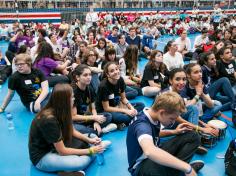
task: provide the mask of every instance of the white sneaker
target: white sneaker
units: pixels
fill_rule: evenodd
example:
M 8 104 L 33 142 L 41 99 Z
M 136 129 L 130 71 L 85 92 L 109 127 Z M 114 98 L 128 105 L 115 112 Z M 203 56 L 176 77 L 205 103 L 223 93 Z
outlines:
M 117 125 L 113 123 L 111 123 L 106 126 L 107 127 L 102 128 L 102 132 L 104 133 L 107 133 L 113 131 L 117 129 Z
M 105 150 L 107 148 L 112 144 L 112 142 L 108 140 L 103 140 L 105 141 L 101 141 L 101 144 Z

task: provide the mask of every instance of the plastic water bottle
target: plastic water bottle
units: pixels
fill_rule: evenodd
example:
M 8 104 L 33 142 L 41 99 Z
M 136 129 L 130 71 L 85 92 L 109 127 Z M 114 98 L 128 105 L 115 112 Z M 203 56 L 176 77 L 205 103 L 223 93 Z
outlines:
M 13 117 L 11 113 L 9 112 L 7 112 L 6 115 L 7 120 L 8 124 L 8 130 L 14 130 L 14 126 Z
M 102 153 L 97 153 L 97 157 L 96 155 L 97 159 L 98 166 L 99 165 L 103 165 L 104 163 L 104 154 Z

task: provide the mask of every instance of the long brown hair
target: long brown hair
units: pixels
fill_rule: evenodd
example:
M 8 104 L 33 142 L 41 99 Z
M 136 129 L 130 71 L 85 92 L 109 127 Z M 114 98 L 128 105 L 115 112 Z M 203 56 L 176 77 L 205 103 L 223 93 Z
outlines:
M 157 50 L 153 50 L 151 53 L 149 61 L 147 64 L 151 66 L 151 68 L 155 70 L 155 69 L 160 71 L 160 72 L 164 74 L 167 70 L 167 69 L 166 65 L 162 62 L 160 63 L 159 68 L 157 65 L 155 59 L 156 55 L 159 53 L 163 54 L 161 51 Z
M 137 69 L 138 63 L 138 47 L 135 45 L 129 45 L 126 50 L 123 57 L 125 61 L 126 65 L 126 69 L 129 75 L 130 74 L 135 74 Z
M 72 95 L 72 91 L 73 93 L 71 86 L 68 84 L 57 84 L 54 88 L 52 92 L 49 100 L 46 106 L 37 114 L 36 118 L 47 117 L 45 118 L 50 118 L 54 117 L 56 118 L 58 122 L 62 132 L 63 142 L 67 144 L 70 144 L 72 139 L 72 134 L 73 130 L 72 123 L 72 111 L 71 113 L 72 105 L 72 100 L 71 102 Z

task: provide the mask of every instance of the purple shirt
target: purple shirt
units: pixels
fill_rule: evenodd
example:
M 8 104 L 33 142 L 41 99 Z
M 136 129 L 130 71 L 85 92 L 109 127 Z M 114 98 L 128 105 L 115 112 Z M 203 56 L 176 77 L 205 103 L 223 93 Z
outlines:
M 43 72 L 46 77 L 50 76 L 50 75 L 53 71 L 58 65 L 58 63 L 54 60 L 50 58 L 46 57 L 47 58 L 43 58 L 36 62 L 35 63 L 33 66 L 35 68 L 37 68 Z
M 16 42 L 15 40 L 16 44 L 18 50 L 20 47 L 20 46 L 25 45 L 29 47 L 30 47 L 29 41 L 30 43 L 30 38 L 25 36 L 19 36 L 21 37 L 17 37 Z

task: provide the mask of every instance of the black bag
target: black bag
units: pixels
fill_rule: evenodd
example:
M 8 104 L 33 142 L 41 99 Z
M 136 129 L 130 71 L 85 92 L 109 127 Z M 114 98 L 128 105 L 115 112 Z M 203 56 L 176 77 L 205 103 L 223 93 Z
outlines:
M 226 174 L 228 174 L 230 176 L 236 176 L 236 139 L 235 139 L 231 141 L 225 155 L 225 161 L 224 159 L 225 165 L 225 170 Z

